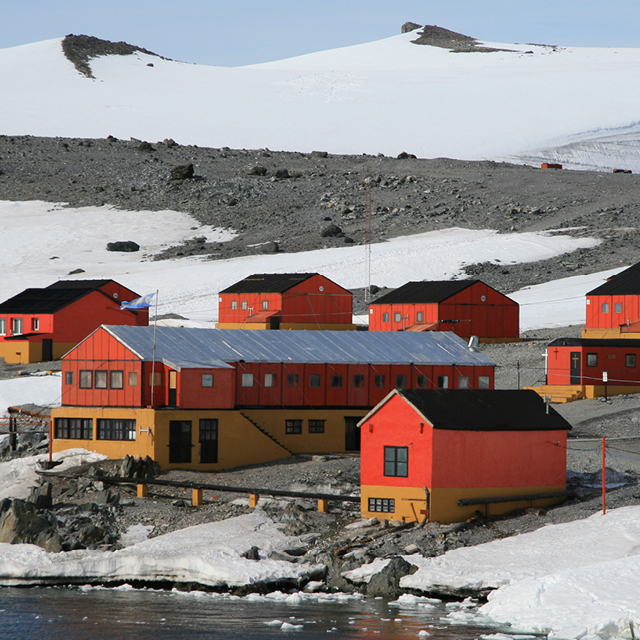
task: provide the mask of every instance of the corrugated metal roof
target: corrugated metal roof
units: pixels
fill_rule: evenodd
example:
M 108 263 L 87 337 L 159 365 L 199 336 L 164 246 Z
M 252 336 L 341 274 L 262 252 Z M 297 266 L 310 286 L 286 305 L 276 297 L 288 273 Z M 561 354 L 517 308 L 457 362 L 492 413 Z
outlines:
M 410 304 L 421 303 L 437 303 L 442 302 L 479 281 L 480 280 L 463 280 L 461 281 L 427 281 L 409 282 L 375 300 L 370 304 L 401 304 L 406 303 Z
M 586 295 L 640 295 L 640 263 L 638 263 L 610 278 L 607 282 L 588 292 Z
M 315 273 L 292 273 L 287 274 L 254 274 L 232 285 L 219 293 L 282 293 L 286 291 L 317 274 Z
M 495 366 L 491 360 L 479 352 L 469 350 L 465 341 L 451 332 L 406 333 L 400 332 L 308 331 L 259 331 L 157 327 L 156 359 L 177 363 L 199 363 L 211 367 L 227 362 L 265 362 L 351 364 L 371 364 L 466 365 Z M 104 328 L 145 361 L 153 358 L 153 327 L 111 326 Z

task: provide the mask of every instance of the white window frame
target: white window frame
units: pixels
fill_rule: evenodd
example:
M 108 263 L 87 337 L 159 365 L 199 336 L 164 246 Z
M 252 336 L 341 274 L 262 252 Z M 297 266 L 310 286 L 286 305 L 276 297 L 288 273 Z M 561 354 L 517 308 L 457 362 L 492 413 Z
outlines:
M 33 317 L 32 320 L 32 331 L 39 331 L 40 328 L 39 319 L 38 317 Z
M 11 335 L 23 335 L 23 318 L 11 318 Z
M 6 335 L 6 326 L 7 328 L 6 318 L 0 318 L 0 335 Z
M 214 386 L 214 375 L 211 373 L 206 373 L 202 374 L 202 378 L 201 382 L 203 388 L 204 387 L 210 388 Z
M 243 373 L 242 376 L 241 382 L 241 386 L 246 388 L 253 387 L 254 385 L 254 374 L 252 373 Z

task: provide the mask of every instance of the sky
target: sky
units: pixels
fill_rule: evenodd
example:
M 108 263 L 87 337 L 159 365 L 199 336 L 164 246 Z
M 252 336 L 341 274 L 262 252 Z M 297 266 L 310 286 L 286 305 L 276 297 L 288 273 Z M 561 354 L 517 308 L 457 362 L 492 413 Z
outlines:
M 113 41 L 124 41 L 176 60 L 207 65 L 233 66 L 271 61 L 323 50 L 378 40 L 399 33 L 403 23 L 433 24 L 489 41 L 604 47 L 640 47 L 640 3 L 636 0 L 622 0 L 612 3 L 601 0 L 429 0 L 324 0 L 317 2 L 294 0 L 194 0 L 185 3 L 174 0 L 73 0 L 1 0 L 0 49 L 64 36 L 70 33 L 91 35 Z

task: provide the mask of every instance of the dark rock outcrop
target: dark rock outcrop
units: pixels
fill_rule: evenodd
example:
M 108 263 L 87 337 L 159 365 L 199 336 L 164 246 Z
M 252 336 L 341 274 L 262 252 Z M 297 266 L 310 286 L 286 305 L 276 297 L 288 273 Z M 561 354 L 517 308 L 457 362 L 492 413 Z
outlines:
M 403 576 L 412 574 L 416 572 L 417 568 L 399 556 L 394 556 L 384 569 L 373 576 L 367 586 L 366 593 L 370 596 L 379 596 L 393 598 L 397 597 L 403 592 L 399 587 L 400 580 Z
M 140 245 L 132 241 L 118 241 L 114 242 L 107 243 L 107 251 L 118 252 L 136 252 L 140 250 Z

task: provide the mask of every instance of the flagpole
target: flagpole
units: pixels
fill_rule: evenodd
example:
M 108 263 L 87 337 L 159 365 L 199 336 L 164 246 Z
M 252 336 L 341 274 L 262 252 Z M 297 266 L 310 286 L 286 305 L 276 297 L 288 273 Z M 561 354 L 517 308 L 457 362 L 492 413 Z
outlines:
M 151 408 L 155 407 L 154 406 L 154 398 L 155 376 L 156 348 L 156 336 L 157 328 L 158 308 L 158 304 L 159 290 L 156 290 L 156 294 L 154 324 L 153 340 L 152 359 L 151 389 Z

